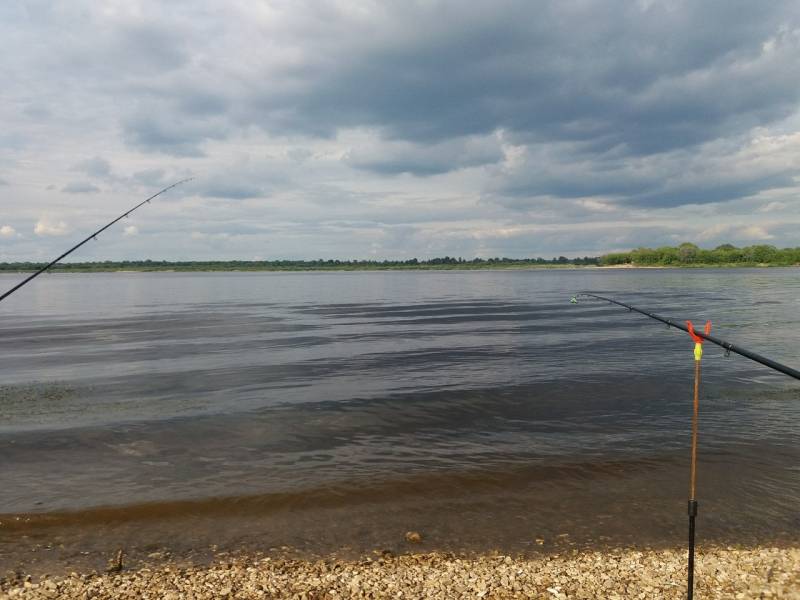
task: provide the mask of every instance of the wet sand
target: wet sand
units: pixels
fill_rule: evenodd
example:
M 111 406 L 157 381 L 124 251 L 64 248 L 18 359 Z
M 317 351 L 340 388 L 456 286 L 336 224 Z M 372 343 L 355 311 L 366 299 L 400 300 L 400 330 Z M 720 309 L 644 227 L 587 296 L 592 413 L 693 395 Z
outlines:
M 578 599 L 601 598 L 653 598 L 676 599 L 685 597 L 686 555 L 684 550 L 648 550 L 621 549 L 604 552 L 573 552 L 530 558 L 489 554 L 469 556 L 446 553 L 411 554 L 397 557 L 387 552 L 356 560 L 303 560 L 252 555 L 227 556 L 221 553 L 211 565 L 201 566 L 177 562 L 165 562 L 112 573 L 73 573 L 65 577 L 33 580 L 21 574 L 8 574 L 0 586 L 0 598 L 161 598 L 165 599 L 268 598 L 517 598 Z M 717 548 L 700 551 L 696 563 L 696 595 L 705 599 L 800 598 L 800 548 Z

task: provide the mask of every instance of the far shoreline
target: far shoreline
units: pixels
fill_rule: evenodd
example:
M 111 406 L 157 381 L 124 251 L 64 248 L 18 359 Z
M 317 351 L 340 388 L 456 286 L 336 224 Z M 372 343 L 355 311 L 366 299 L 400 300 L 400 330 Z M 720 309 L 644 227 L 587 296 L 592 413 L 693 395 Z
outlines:
M 687 270 L 710 269 L 749 269 L 800 268 L 800 264 L 736 263 L 717 264 L 647 265 L 626 264 L 604 265 L 548 264 L 518 265 L 520 264 L 475 266 L 455 265 L 400 266 L 328 267 L 288 267 L 280 268 L 258 267 L 230 268 L 196 268 L 175 266 L 131 268 L 78 267 L 73 268 L 68 265 L 58 265 L 50 269 L 46 274 L 81 274 L 104 273 L 136 274 L 141 273 L 263 273 L 366 272 L 450 271 L 461 272 L 488 271 L 492 272 L 511 271 L 580 270 L 604 271 L 629 270 Z M 0 269 L 0 274 L 19 275 L 32 274 L 36 269 Z

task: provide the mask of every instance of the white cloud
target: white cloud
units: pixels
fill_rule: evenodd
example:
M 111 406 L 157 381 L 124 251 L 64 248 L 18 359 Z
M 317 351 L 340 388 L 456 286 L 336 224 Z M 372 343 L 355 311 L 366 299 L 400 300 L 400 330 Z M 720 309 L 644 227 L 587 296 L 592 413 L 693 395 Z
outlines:
M 37 222 L 34 229 L 34 233 L 39 236 L 62 236 L 68 234 L 70 229 L 66 222 L 62 221 L 55 222 L 47 218 L 43 218 Z
M 772 212 L 784 210 L 788 205 L 784 202 L 776 201 L 772 201 L 762 206 L 757 210 L 760 212 Z
M 11 238 L 16 236 L 17 234 L 16 230 L 12 227 L 8 225 L 4 225 L 0 227 L 0 237 L 7 238 Z
M 611 203 L 597 199 L 589 198 L 587 199 L 580 199 L 576 201 L 577 204 L 586 210 L 600 212 L 612 212 L 618 209 Z
M 774 236 L 763 226 L 752 225 L 741 228 L 738 233 L 740 238 L 754 240 L 769 240 L 774 239 Z
M 718 223 L 702 230 L 696 235 L 695 239 L 699 242 L 709 242 L 718 239 L 722 236 L 728 235 L 732 231 L 733 227 L 728 224 L 720 224 Z
M 229 240 L 232 236 L 228 233 L 224 232 L 214 233 L 210 234 L 197 231 L 193 231 L 190 235 L 190 238 L 195 241 L 220 241 Z
M 139 234 L 139 230 L 137 226 L 133 225 L 129 225 L 124 228 L 124 230 L 123 235 L 126 237 L 130 237 L 135 236 Z
M 775 236 L 770 233 L 768 229 L 769 225 L 744 225 L 733 223 L 720 223 L 707 228 L 698 233 L 694 239 L 699 242 L 704 242 L 712 245 L 725 242 L 746 243 L 750 243 L 775 239 Z

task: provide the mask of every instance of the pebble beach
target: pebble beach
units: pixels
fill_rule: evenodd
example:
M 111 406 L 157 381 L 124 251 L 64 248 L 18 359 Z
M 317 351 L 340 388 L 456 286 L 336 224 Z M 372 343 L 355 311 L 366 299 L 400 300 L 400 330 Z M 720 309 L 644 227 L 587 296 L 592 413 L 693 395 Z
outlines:
M 358 560 L 304 560 L 257 556 L 221 557 L 207 566 L 164 563 L 105 573 L 71 573 L 64 577 L 45 577 L 38 581 L 19 573 L 8 573 L 2 580 L 0 598 L 31 599 L 43 598 L 204 600 L 265 598 L 315 600 L 345 598 L 370 598 L 441 599 L 459 598 L 606 599 L 685 598 L 686 556 L 684 550 L 622 550 L 575 552 L 528 558 L 506 556 L 498 554 L 474 556 L 435 553 L 396 555 L 386 552 Z M 773 548 L 739 549 L 727 547 L 703 550 L 696 559 L 696 597 L 706 599 L 758 599 L 769 598 L 800 599 L 800 548 Z

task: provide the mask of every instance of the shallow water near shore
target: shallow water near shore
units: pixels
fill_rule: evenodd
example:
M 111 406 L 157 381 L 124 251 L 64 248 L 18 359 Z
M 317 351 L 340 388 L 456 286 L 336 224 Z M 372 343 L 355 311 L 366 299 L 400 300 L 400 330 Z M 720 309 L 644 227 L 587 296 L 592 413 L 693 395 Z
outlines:
M 376 548 L 407 549 L 402 535 L 410 529 L 423 531 L 425 549 L 536 553 L 559 548 L 611 545 L 676 546 L 685 540 L 693 345 L 685 334 L 599 301 L 568 302 L 581 289 L 595 290 L 670 317 L 713 321 L 714 334 L 796 367 L 800 362 L 800 269 L 293 273 L 135 273 L 46 276 L 0 305 L 0 567 L 90 564 L 121 546 L 135 556 L 165 550 L 179 555 L 216 547 L 263 549 L 291 547 L 302 553 L 364 553 Z M 698 536 L 710 542 L 756 544 L 800 541 L 800 383 L 709 345 L 703 360 L 700 436 Z M 9 288 L 20 278 L 2 274 L 0 288 Z

